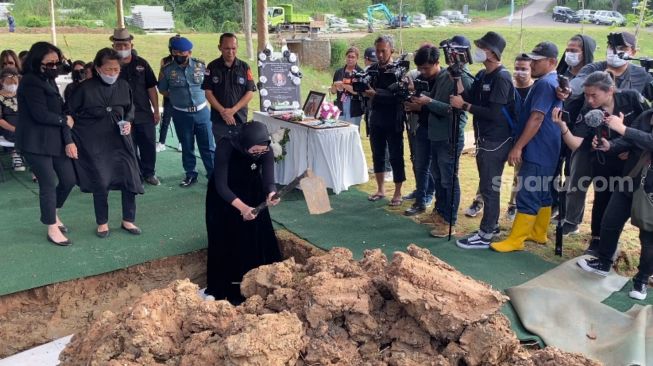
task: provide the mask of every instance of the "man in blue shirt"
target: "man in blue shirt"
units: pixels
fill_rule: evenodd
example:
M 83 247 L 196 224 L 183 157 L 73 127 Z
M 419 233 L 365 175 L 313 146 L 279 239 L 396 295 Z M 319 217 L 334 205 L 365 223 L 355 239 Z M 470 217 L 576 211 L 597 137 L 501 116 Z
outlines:
M 173 108 L 172 117 L 175 122 L 175 128 L 182 147 L 182 163 L 186 176 L 179 185 L 183 187 L 189 187 L 197 182 L 196 158 L 194 152 L 194 144 L 196 139 L 202 160 L 208 176 L 212 175 L 215 144 L 211 128 L 210 111 L 202 85 L 206 70 L 205 64 L 201 61 L 191 57 L 192 51 L 192 43 L 185 37 L 176 37 L 171 43 L 173 61 L 163 66 L 158 86 L 160 92 L 169 98 Z
M 533 77 L 539 79 L 533 86 L 522 106 L 517 131 L 519 137 L 508 155 L 508 161 L 511 166 L 522 163 L 519 173 L 520 188 L 517 197 L 517 214 L 513 223 L 511 234 L 505 241 L 492 243 L 491 248 L 499 252 L 523 250 L 526 239 L 546 245 L 547 237 L 547 229 L 551 216 L 552 199 L 550 189 L 558 161 L 561 146 L 560 129 L 553 123 L 551 113 L 553 108 L 562 105 L 555 93 L 558 86 L 556 69 L 558 53 L 557 47 L 551 42 L 541 42 L 528 54 L 523 54 L 531 60 L 531 72 Z

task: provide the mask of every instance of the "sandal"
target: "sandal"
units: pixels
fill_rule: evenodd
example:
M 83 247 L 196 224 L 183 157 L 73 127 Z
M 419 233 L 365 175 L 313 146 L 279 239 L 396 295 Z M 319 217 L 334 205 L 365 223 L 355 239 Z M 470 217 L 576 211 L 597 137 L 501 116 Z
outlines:
M 368 196 L 368 200 L 374 202 L 375 202 L 386 197 L 384 196 L 386 195 L 378 194 L 379 193 Z
M 388 205 L 389 206 L 394 207 L 399 206 L 403 203 L 403 199 L 401 198 L 393 198 Z

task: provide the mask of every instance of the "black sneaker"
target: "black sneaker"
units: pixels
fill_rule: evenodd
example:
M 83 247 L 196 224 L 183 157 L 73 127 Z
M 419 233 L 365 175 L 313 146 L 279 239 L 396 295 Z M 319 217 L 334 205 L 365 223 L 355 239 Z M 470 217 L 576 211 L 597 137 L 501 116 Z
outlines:
M 411 207 L 406 210 L 405 209 L 404 215 L 407 216 L 412 216 L 425 212 L 426 208 L 425 206 L 418 204 L 413 204 Z
M 160 185 L 160 180 L 155 176 L 157 175 L 154 175 L 147 177 L 143 180 L 147 183 L 151 185 L 156 186 Z
M 629 297 L 630 297 L 637 300 L 645 300 L 647 296 L 647 284 L 635 281 L 633 283 L 633 288 L 629 293 Z
M 416 191 L 412 191 L 412 192 L 402 197 L 403 200 L 414 200 L 416 197 Z
M 580 232 L 579 227 L 580 226 L 571 223 L 565 222 L 564 221 L 562 228 L 563 237 L 564 236 L 575 235 L 579 233 Z
M 180 187 L 189 187 L 194 184 L 197 183 L 197 177 L 187 176 L 182 180 L 181 184 L 180 182 Z
M 587 255 L 594 256 L 592 257 L 598 258 L 599 255 L 598 252 L 600 245 L 600 238 L 596 237 L 594 237 L 590 240 L 588 248 L 585 250 L 584 254 Z
M 500 234 L 501 231 L 499 225 L 496 225 L 492 232 L 493 236 L 496 235 Z M 480 229 L 473 231 L 470 233 L 474 234 L 478 234 L 480 230 Z
M 602 263 L 599 259 L 595 258 L 582 258 L 577 261 L 577 265 L 582 269 L 588 272 L 592 272 L 604 277 L 608 275 L 610 271 L 611 265 L 609 264 Z
M 491 239 L 483 237 L 477 233 L 467 238 L 457 240 L 456 244 L 459 248 L 468 249 L 488 249 L 491 243 Z
M 483 211 L 484 205 L 481 201 L 474 200 L 470 207 L 465 210 L 464 214 L 468 217 L 475 217 L 480 213 Z

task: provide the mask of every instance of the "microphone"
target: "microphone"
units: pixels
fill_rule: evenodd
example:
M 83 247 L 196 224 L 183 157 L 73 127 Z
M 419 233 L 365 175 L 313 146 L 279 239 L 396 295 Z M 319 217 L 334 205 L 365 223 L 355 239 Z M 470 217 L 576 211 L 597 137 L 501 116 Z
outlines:
M 595 135 L 597 138 L 597 147 L 602 147 L 602 139 L 604 136 L 603 132 L 604 130 L 603 125 L 604 127 L 604 118 L 605 116 L 603 111 L 598 109 L 593 109 L 584 115 L 584 121 L 586 125 L 590 127 L 595 129 Z

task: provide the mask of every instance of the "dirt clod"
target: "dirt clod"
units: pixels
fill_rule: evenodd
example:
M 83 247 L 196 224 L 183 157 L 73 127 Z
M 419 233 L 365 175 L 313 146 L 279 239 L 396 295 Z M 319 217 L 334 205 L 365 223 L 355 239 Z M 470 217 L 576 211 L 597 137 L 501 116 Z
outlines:
M 531 354 L 520 345 L 507 320 L 498 310 L 507 298 L 492 288 L 461 274 L 452 267 L 431 255 L 427 250 L 411 245 L 405 253 L 395 253 L 391 262 L 378 250 L 367 251 L 361 261 L 355 261 L 350 250 L 339 248 L 320 256 L 312 257 L 300 264 L 291 259 L 252 270 L 242 279 L 241 290 L 248 300 L 236 308 L 225 301 L 204 301 L 197 294 L 197 286 L 187 281 L 176 281 L 167 288 L 146 293 L 136 303 L 116 314 L 107 312 L 85 331 L 76 335 L 60 357 L 63 365 L 137 364 L 142 365 L 356 365 L 512 365 L 525 366 L 548 365 L 597 365 L 593 361 L 548 348 Z

